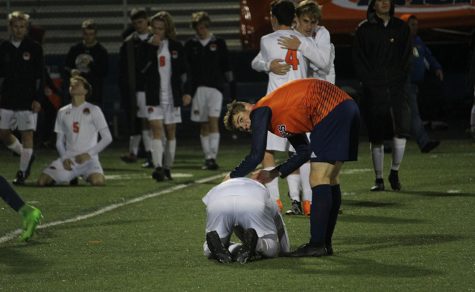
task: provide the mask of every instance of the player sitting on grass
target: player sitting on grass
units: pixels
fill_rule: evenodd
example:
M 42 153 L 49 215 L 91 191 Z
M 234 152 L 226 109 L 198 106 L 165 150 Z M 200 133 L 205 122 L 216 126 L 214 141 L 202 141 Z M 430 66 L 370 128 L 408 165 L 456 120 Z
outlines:
M 222 183 L 211 189 L 203 199 L 207 209 L 206 240 L 204 244 L 204 254 L 210 258 L 214 258 L 221 263 L 228 263 L 236 261 L 242 264 L 263 257 L 269 258 L 278 256 L 279 252 L 287 253 L 290 247 L 286 229 L 276 203 L 271 197 L 265 186 L 253 180 L 246 178 L 235 178 Z M 233 232 L 241 239 L 242 243 L 231 243 L 230 238 Z
M 11 187 L 3 176 L 0 176 L 0 196 L 10 207 L 21 215 L 23 223 L 23 231 L 20 236 L 21 241 L 28 241 L 32 236 L 34 232 L 42 217 L 42 214 L 40 210 L 30 205 L 26 204 L 18 194 Z
M 44 169 L 37 182 L 39 186 L 68 183 L 77 179 L 77 177 L 81 176 L 92 185 L 105 185 L 105 179 L 98 155 L 105 147 L 111 143 L 112 137 L 103 114 L 100 108 L 86 101 L 86 97 L 90 96 L 92 92 L 91 86 L 86 79 L 80 76 L 76 73 L 72 74 L 69 90 L 72 99 L 72 103 L 61 108 L 58 112 L 56 120 L 55 129 L 57 136 L 56 146 L 60 156 L 60 158 L 51 163 L 46 169 Z M 98 143 L 98 133 L 101 138 Z

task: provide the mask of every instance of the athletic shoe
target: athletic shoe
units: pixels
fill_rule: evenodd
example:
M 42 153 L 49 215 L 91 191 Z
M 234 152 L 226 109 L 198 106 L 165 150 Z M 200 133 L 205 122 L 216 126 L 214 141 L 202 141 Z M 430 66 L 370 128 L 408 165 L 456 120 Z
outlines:
M 131 153 L 128 154 L 124 155 L 123 154 L 120 158 L 123 162 L 130 163 L 135 163 L 137 160 L 137 156 Z
M 23 241 L 28 241 L 32 236 L 37 226 L 40 222 L 41 218 L 43 217 L 41 211 L 38 209 L 32 206 L 25 204 L 19 211 L 21 215 L 23 218 L 23 231 L 21 235 L 20 234 L 20 239 Z
M 435 140 L 431 140 L 425 144 L 421 150 L 422 153 L 428 153 L 432 151 L 434 149 L 439 146 L 440 142 L 441 141 Z
M 17 170 L 16 177 L 12 182 L 14 185 L 25 185 L 26 176 L 25 175 L 22 171 L 19 170 L 18 172 Z
M 301 215 L 303 214 L 302 207 L 300 202 L 296 200 L 293 200 L 292 203 L 291 208 L 288 210 L 287 210 L 285 214 L 288 215 Z
M 164 168 L 163 170 L 165 178 L 167 178 L 169 180 L 173 180 L 173 178 L 172 178 L 170 169 Z
M 158 182 L 164 181 L 165 177 L 165 175 L 162 167 L 157 167 L 152 173 L 152 178 L 153 178 Z
M 236 261 L 242 264 L 244 264 L 252 260 L 253 256 L 254 258 L 256 254 L 256 247 L 258 239 L 258 237 L 257 233 L 254 228 L 249 228 L 244 231 L 244 239 L 242 247 L 239 249 L 236 257 Z
M 141 167 L 144 168 L 154 168 L 153 162 L 148 160 L 147 160 L 143 163 L 142 163 Z
M 206 234 L 206 241 L 209 249 L 214 259 L 218 260 L 218 262 L 223 263 L 230 263 L 232 262 L 232 258 L 230 253 L 224 246 L 217 232 L 215 231 L 211 231 Z
M 334 253 L 332 246 L 333 245 L 327 245 L 326 248 L 326 254 L 324 255 L 328 256 L 332 256 Z
M 311 210 L 311 202 L 308 200 L 304 200 L 303 203 L 303 211 L 304 215 L 309 216 L 310 216 Z
M 219 167 L 216 162 L 215 159 L 206 159 L 204 165 L 202 167 L 203 170 L 217 170 Z
M 282 212 L 283 208 L 283 204 L 281 200 L 279 198 L 278 200 L 277 198 L 276 203 L 278 207 L 280 212 Z
M 379 178 L 375 180 L 375 185 L 372 187 L 371 187 L 370 191 L 373 192 L 383 191 L 385 190 L 384 181 L 383 179 L 379 179 Z
M 401 190 L 401 186 L 398 175 L 398 171 L 392 170 L 391 170 L 390 174 L 388 177 L 389 183 L 390 181 L 391 188 L 395 191 L 399 191 Z
M 317 247 L 313 246 L 309 243 L 302 245 L 294 251 L 289 254 L 287 254 L 291 257 L 319 257 L 323 256 L 327 254 L 327 251 L 325 247 Z

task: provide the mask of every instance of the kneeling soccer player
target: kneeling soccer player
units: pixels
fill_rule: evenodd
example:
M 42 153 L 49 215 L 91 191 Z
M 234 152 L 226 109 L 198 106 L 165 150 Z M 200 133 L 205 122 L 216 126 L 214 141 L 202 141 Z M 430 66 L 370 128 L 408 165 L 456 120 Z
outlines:
M 329 82 L 316 79 L 300 79 L 285 84 L 262 98 L 255 105 L 243 102 L 234 102 L 228 105 L 228 111 L 224 118 L 224 122 L 227 129 L 244 131 L 252 133 L 251 153 L 229 174 L 229 178 L 242 177 L 253 171 L 263 158 L 265 149 L 268 130 L 279 136 L 287 138 L 297 152 L 284 163 L 269 171 L 263 169 L 254 177 L 262 183 L 266 183 L 278 176 L 284 178 L 310 159 L 311 163 L 310 182 L 312 189 L 312 200 L 310 220 L 311 237 L 309 243 L 303 245 L 291 254 L 291 257 L 333 255 L 332 236 L 336 223 L 341 202 L 341 194 L 339 182 L 339 173 L 344 161 L 357 160 L 359 119 L 359 111 L 358 107 L 348 94 Z M 305 132 L 311 132 L 309 142 Z
M 279 252 L 284 253 L 289 252 L 289 242 L 286 229 L 276 203 L 270 196 L 265 186 L 254 180 L 246 178 L 235 178 L 222 183 L 211 189 L 202 200 L 207 207 L 206 242 L 204 244 L 204 254 L 210 258 L 214 258 L 222 263 L 239 262 L 243 264 L 249 261 L 264 257 L 270 258 L 278 256 Z M 230 243 L 230 237 L 234 231 L 242 243 Z

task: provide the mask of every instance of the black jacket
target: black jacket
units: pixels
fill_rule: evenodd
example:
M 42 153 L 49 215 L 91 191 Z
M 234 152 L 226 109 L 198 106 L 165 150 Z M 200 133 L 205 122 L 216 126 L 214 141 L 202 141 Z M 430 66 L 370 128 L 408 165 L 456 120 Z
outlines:
M 183 102 L 181 97 L 185 94 L 191 94 L 189 86 L 190 85 L 184 86 L 187 76 L 187 69 L 183 45 L 177 41 L 169 39 L 168 42 L 169 43 L 168 47 L 171 57 L 171 70 L 172 74 L 171 78 L 172 94 L 173 94 L 174 106 L 182 106 Z M 148 61 L 140 71 L 145 76 L 145 83 L 146 105 L 160 105 L 160 75 L 158 69 L 158 64 L 157 53 L 158 47 L 150 44 L 148 46 Z
M 32 102 L 35 100 L 41 102 L 41 98 L 43 94 L 43 88 L 44 60 L 42 47 L 36 42 L 26 37 L 17 49 L 10 41 L 0 41 L 0 79 L 4 79 L 0 87 L 0 108 L 15 110 L 31 110 Z

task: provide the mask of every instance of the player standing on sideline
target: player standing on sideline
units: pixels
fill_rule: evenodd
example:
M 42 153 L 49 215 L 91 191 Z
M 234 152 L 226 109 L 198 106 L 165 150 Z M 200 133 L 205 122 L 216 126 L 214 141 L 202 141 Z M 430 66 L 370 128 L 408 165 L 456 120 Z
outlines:
M 86 19 L 81 25 L 83 40 L 70 48 L 66 58 L 65 69 L 69 77 L 72 69 L 76 69 L 80 71 L 81 75 L 86 78 L 94 89 L 94 92 L 89 101 L 90 102 L 97 105 L 102 108 L 103 106 L 103 83 L 108 70 L 108 53 L 104 46 L 99 42 L 97 40 L 97 27 L 93 19 Z
M 285 225 L 275 202 L 270 196 L 268 191 L 262 184 L 247 178 L 238 178 L 228 180 L 212 188 L 202 200 L 207 207 L 206 240 L 204 244 L 204 256 L 215 259 L 222 263 L 228 263 L 236 261 L 242 264 L 261 257 L 269 258 L 278 256 L 279 252 L 286 253 L 291 249 Z M 242 244 L 229 242 L 233 231 L 241 239 Z
M 383 177 L 384 155 L 384 149 L 383 142 L 386 137 L 392 137 L 393 144 L 391 172 L 388 178 L 392 189 L 398 192 L 401 188 L 398 172 L 405 152 L 406 138 L 410 135 L 411 125 L 411 118 L 405 86 L 408 79 L 411 48 L 409 28 L 404 21 L 394 17 L 394 0 L 373 0 L 368 4 L 367 19 L 359 25 L 356 31 L 353 50 L 354 67 L 363 85 L 363 94 L 360 105 L 367 125 L 374 170 L 376 179 L 371 191 L 381 191 L 385 190 Z
M 310 217 L 311 238 L 309 243 L 298 248 L 291 256 L 320 256 L 333 254 L 332 241 L 333 232 L 336 224 L 341 201 L 341 193 L 339 181 L 339 174 L 344 161 L 353 161 L 357 159 L 358 147 L 359 112 L 358 107 L 351 97 L 337 87 L 328 82 L 316 79 L 301 79 L 289 82 L 262 98 L 254 105 L 243 102 L 234 102 L 228 105 L 228 110 L 224 119 L 225 126 L 229 130 L 238 130 L 252 133 L 251 151 L 245 158 L 225 179 L 245 176 L 256 168 L 264 155 L 267 131 L 271 131 L 275 134 L 287 138 L 296 150 L 296 154 L 291 157 L 284 163 L 271 170 L 262 170 L 253 176 L 260 182 L 265 183 L 279 176 L 284 178 L 310 159 L 311 163 L 310 181 L 312 188 L 312 201 Z M 311 132 L 309 143 L 306 132 Z
M 42 173 L 38 179 L 37 184 L 43 186 L 68 183 L 80 176 L 92 185 L 97 186 L 105 185 L 105 179 L 98 155 L 103 149 L 112 142 L 112 137 L 102 111 L 99 107 L 88 102 L 85 99 L 92 95 L 92 88 L 85 78 L 79 75 L 79 72 L 73 72 L 70 81 L 69 91 L 72 98 L 72 103 L 61 108 L 58 112 L 55 127 L 55 131 L 57 135 L 56 145 L 60 158 L 52 162 Z M 101 138 L 98 143 L 98 133 Z
M 258 71 L 264 71 L 269 73 L 269 81 L 267 89 L 268 94 L 283 84 L 291 80 L 306 78 L 308 75 L 309 60 L 319 67 L 327 67 L 330 60 L 330 54 L 318 49 L 313 41 L 300 33 L 293 30 L 291 26 L 295 16 L 295 7 L 293 2 L 280 0 L 271 2 L 271 22 L 274 32 L 261 38 L 260 49 L 259 53 L 252 62 L 252 68 Z M 287 141 L 271 133 L 267 137 L 267 147 L 262 164 L 264 168 L 268 170 L 275 167 L 274 151 L 287 152 L 288 148 Z M 294 198 L 299 196 L 300 181 L 298 172 L 287 176 L 290 197 Z M 268 188 L 272 197 L 276 200 L 279 207 L 282 211 L 283 206 L 279 196 L 278 178 L 266 185 Z M 281 47 L 291 41 L 296 43 L 294 48 L 290 49 Z
M 43 75 L 45 71 L 42 46 L 27 37 L 29 19 L 29 15 L 19 11 L 14 11 L 8 15 L 9 26 L 11 34 L 10 41 L 3 41 L 0 45 L 0 140 L 12 151 L 20 156 L 19 170 L 13 183 L 23 185 L 30 174 L 31 166 L 34 159 L 33 148 L 33 133 L 36 129 L 37 119 L 37 113 L 42 109 L 39 99 L 43 94 Z M 16 128 L 21 132 L 21 143 L 10 131 Z
M 184 104 L 188 105 L 191 101 L 191 97 L 182 86 L 186 79 L 187 68 L 186 67 L 184 49 L 181 43 L 176 40 L 176 32 L 174 23 L 171 14 L 165 11 L 160 11 L 151 18 L 151 24 L 154 35 L 151 39 L 150 54 L 152 63 L 145 69 L 146 81 L 146 102 L 148 109 L 148 117 L 153 138 L 151 145 L 152 160 L 155 169 L 151 177 L 158 181 L 163 181 L 165 178 L 172 179 L 170 170 L 175 157 L 176 143 L 176 124 L 181 122 L 181 111 L 180 106 Z M 164 126 L 166 139 L 165 148 L 161 139 L 164 133 Z
M 210 18 L 206 12 L 200 11 L 192 14 L 192 20 L 191 24 L 197 35 L 185 42 L 185 52 L 190 70 L 190 74 L 188 78 L 191 82 L 191 89 L 194 94 L 192 99 L 191 116 L 191 120 L 200 123 L 200 139 L 205 158 L 203 169 L 214 170 L 218 169 L 218 164 L 216 163 L 219 147 L 220 138 L 219 125 L 218 121 L 221 114 L 224 85 L 225 81 L 229 82 L 231 98 L 235 98 L 236 91 L 233 73 L 230 67 L 226 42 L 222 39 L 217 37 L 209 31 L 209 27 L 211 22 Z
M 136 162 L 139 147 L 141 139 L 143 139 L 144 148 L 148 155 L 147 162 L 142 166 L 149 167 L 153 167 L 151 160 L 151 137 L 147 118 L 148 114 L 146 105 L 145 86 L 145 75 L 140 70 L 146 67 L 147 63 L 150 61 L 147 53 L 149 44 L 148 43 L 152 35 L 149 29 L 149 19 L 146 11 L 142 9 L 132 9 L 130 13 L 130 18 L 134 28 L 134 32 L 125 39 L 120 49 L 119 79 L 122 97 L 122 107 L 127 110 L 128 123 L 131 133 L 129 144 L 129 153 L 120 157 L 123 161 L 129 163 Z
M 34 232 L 42 217 L 42 214 L 40 210 L 30 205 L 26 204 L 18 194 L 11 187 L 3 176 L 0 176 L 0 196 L 10 207 L 21 215 L 23 223 L 23 231 L 21 235 L 20 234 L 20 239 L 24 241 L 28 241 L 32 236 Z

